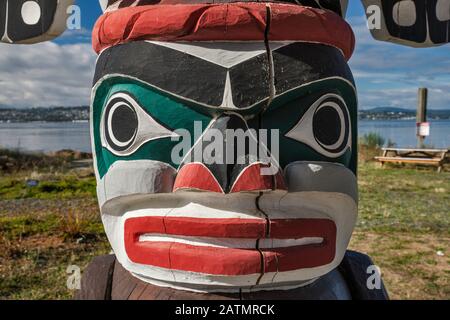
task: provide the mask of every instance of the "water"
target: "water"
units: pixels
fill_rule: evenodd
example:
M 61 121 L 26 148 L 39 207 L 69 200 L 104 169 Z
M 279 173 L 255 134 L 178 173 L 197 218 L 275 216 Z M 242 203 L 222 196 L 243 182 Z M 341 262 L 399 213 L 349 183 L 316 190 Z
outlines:
M 91 152 L 89 126 L 88 122 L 76 123 L 67 122 L 63 123 L 46 123 L 30 122 L 28 123 L 0 123 L 0 146 L 6 148 L 18 148 L 22 150 L 33 151 L 41 151 L 45 152 L 52 151 L 56 151 L 64 149 L 70 149 L 85 152 Z
M 86 152 L 91 152 L 89 128 L 89 123 L 84 123 L 0 123 L 0 146 L 8 148 L 18 148 L 22 150 L 33 151 L 55 151 L 63 149 L 71 149 Z M 417 143 L 415 132 L 416 132 L 415 121 L 392 120 L 390 121 L 366 121 L 359 121 L 359 135 L 361 136 L 370 132 L 376 132 L 388 140 L 395 142 L 397 147 L 415 147 Z M 437 148 L 446 148 L 450 147 L 450 120 L 431 121 L 431 135 L 425 141 L 426 144 Z
M 396 147 L 417 147 L 416 124 L 415 120 L 388 120 L 390 121 L 382 120 L 366 120 L 364 121 L 359 121 L 359 136 L 362 136 L 367 133 L 372 132 L 378 133 L 380 135 L 386 140 L 386 144 L 390 140 L 395 143 Z M 450 148 L 450 120 L 440 120 L 438 121 L 430 121 L 430 136 L 426 138 L 424 142 L 426 146 L 437 148 Z

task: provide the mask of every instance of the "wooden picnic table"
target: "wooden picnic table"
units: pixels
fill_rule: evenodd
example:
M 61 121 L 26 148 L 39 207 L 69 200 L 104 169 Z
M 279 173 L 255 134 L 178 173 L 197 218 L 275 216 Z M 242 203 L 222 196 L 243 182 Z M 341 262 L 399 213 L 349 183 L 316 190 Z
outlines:
M 401 164 L 408 163 L 413 164 L 434 165 L 438 167 L 438 172 L 441 172 L 443 167 L 445 163 L 449 162 L 450 149 L 430 149 L 396 148 L 382 148 L 383 153 L 382 156 L 376 157 L 374 158 L 381 163 L 382 167 L 386 163 L 397 163 Z

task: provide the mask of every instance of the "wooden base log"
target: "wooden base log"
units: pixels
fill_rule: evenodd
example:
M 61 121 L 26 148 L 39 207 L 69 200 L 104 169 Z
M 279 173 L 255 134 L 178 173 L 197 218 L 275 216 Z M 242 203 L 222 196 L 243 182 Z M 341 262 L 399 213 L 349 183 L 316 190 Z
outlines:
M 180 290 L 152 285 L 136 278 L 119 264 L 113 255 L 97 257 L 91 263 L 84 272 L 80 290 L 76 292 L 75 299 L 80 300 L 351 300 L 385 300 L 389 299 L 387 292 L 381 280 L 379 289 L 368 289 L 367 282 L 371 273 L 367 273 L 369 267 L 374 265 L 368 256 L 357 252 L 347 251 L 344 260 L 339 267 L 311 284 L 306 286 L 290 290 L 283 290 L 229 293 L 203 293 Z

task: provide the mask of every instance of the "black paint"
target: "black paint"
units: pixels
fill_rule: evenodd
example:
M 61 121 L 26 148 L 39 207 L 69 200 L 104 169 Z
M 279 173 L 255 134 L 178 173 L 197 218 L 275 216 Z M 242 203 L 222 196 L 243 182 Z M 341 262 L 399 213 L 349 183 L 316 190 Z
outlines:
M 57 0 L 33 0 L 41 6 L 41 18 L 37 24 L 33 25 L 27 25 L 23 20 L 21 13 L 22 5 L 28 0 L 8 0 L 8 23 L 7 30 L 9 38 L 14 42 L 18 42 L 37 37 L 42 35 L 48 32 L 53 23 L 57 7 Z
M 100 56 L 97 63 L 94 84 L 107 75 L 117 74 L 136 78 L 170 94 L 212 107 L 218 107 L 222 105 L 227 75 L 229 71 L 233 101 L 236 108 L 241 109 L 251 107 L 269 98 L 269 92 L 268 60 L 265 52 L 260 55 L 233 66 L 229 69 L 202 59 L 173 49 L 142 41 L 138 41 L 112 47 L 105 50 Z M 302 43 L 295 43 L 273 51 L 276 94 L 280 95 L 293 88 L 318 80 L 329 77 L 341 77 L 353 83 L 353 77 L 343 55 L 338 49 L 326 45 Z
M 5 32 L 6 16 L 6 2 L 5 0 L 1 0 L 0 3 L 0 39 L 2 38 Z
M 126 151 L 134 142 L 134 138 L 136 135 L 138 127 L 138 120 L 136 112 L 132 106 L 124 98 L 115 98 L 109 102 L 105 110 L 103 122 L 104 122 L 104 127 L 105 137 L 110 147 L 117 151 Z M 123 146 L 117 146 L 111 138 L 111 135 L 117 140 L 122 143 L 129 142 Z M 121 105 L 115 109 L 113 114 L 110 114 L 113 106 L 119 104 Z M 111 127 L 109 127 L 108 120 L 111 116 Z
M 422 0 L 414 0 L 416 8 L 416 13 L 417 19 L 415 24 L 409 27 L 399 26 L 395 21 L 393 15 L 393 11 L 395 4 L 402 0 L 382 0 L 383 14 L 385 18 L 386 26 L 390 35 L 395 37 L 401 39 L 418 43 L 424 43 L 427 38 L 427 16 L 426 1 Z
M 341 77 L 348 80 L 350 83 L 354 83 L 353 77 L 350 69 L 344 57 L 340 51 L 333 47 L 325 45 L 308 43 L 295 43 L 281 48 L 273 52 L 273 57 L 275 68 L 275 83 L 277 95 L 291 89 L 310 82 L 330 77 Z
M 431 41 L 436 44 L 443 44 L 450 42 L 449 36 L 450 38 L 450 20 L 442 21 L 438 20 L 436 13 L 436 5 L 439 0 L 427 0 L 427 9 L 429 25 L 429 33 Z

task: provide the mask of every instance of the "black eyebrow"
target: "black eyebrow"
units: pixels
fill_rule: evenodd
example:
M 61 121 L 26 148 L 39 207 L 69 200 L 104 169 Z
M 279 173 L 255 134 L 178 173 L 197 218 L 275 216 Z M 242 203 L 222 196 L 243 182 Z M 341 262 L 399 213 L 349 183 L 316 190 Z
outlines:
M 218 108 L 222 105 L 226 80 L 228 73 L 231 83 L 233 102 L 237 109 L 248 109 L 268 99 L 270 95 L 268 73 L 266 72 L 268 61 L 265 52 L 228 68 L 171 48 L 144 41 L 137 41 L 111 47 L 102 52 L 98 60 L 94 80 L 94 85 L 105 77 L 110 76 L 123 76 L 135 78 L 171 95 L 211 108 Z M 289 90 L 319 80 L 332 77 L 341 77 L 354 84 L 353 77 L 344 57 L 339 49 L 327 45 L 296 42 L 277 49 L 273 51 L 276 94 L 280 95 Z

